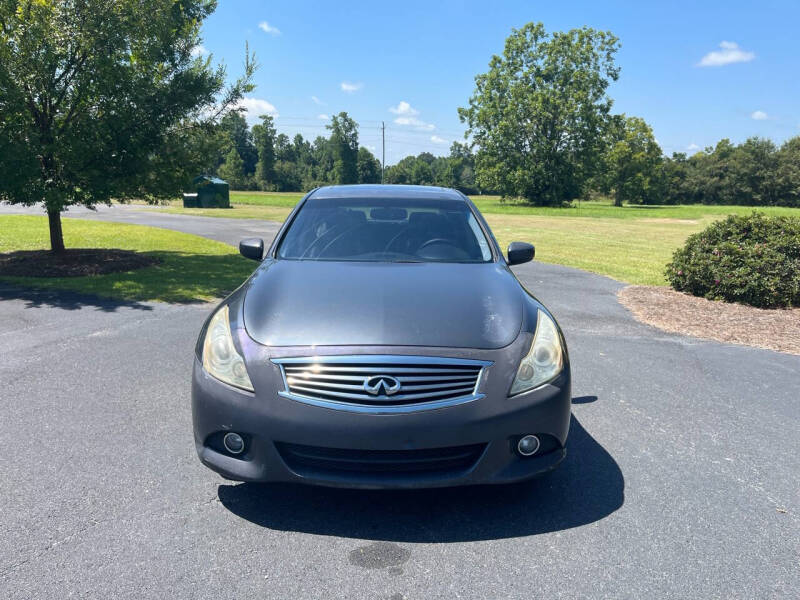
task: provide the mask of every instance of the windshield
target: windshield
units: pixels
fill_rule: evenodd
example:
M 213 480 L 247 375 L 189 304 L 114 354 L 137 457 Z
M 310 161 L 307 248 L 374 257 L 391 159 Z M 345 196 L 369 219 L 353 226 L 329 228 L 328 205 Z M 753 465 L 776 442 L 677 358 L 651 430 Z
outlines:
M 408 262 L 451 262 L 464 263 L 487 262 L 492 260 L 491 250 L 484 234 L 466 202 L 457 200 L 361 198 L 357 199 L 316 199 L 312 197 L 306 201 L 289 227 L 278 249 L 278 258 L 300 260 Z

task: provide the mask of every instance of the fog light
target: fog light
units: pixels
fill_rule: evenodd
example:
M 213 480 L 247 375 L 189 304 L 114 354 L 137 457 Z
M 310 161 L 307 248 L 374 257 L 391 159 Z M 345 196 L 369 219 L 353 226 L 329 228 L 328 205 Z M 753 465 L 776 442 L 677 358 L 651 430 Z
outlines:
M 530 456 L 536 453 L 540 446 L 540 441 L 538 437 L 534 435 L 526 435 L 519 440 L 517 447 L 519 454 L 523 456 Z
M 223 439 L 224 447 L 232 454 L 237 455 L 243 452 L 245 444 L 243 439 L 238 433 L 226 433 Z

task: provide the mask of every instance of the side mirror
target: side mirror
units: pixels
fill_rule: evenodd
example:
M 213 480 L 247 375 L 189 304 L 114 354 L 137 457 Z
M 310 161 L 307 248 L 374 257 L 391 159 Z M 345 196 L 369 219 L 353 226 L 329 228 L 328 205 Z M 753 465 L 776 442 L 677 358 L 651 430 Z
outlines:
M 239 242 L 239 250 L 242 256 L 253 260 L 260 261 L 262 260 L 264 251 L 264 243 L 262 239 L 258 238 L 247 238 Z
M 525 263 L 533 260 L 535 253 L 535 247 L 531 244 L 523 242 L 513 242 L 508 246 L 507 255 L 507 264 L 510 266 Z

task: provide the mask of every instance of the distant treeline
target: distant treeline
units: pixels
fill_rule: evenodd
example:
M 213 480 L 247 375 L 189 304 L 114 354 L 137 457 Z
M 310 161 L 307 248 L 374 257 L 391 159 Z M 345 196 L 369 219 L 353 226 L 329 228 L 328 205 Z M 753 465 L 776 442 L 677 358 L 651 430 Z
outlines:
M 800 206 L 800 136 L 788 140 L 779 147 L 769 139 L 753 137 L 738 145 L 734 145 L 727 139 L 723 139 L 714 146 L 690 156 L 680 153 L 662 159 L 657 171 L 652 192 L 642 199 L 643 203 L 685 204 L 692 203 L 715 204 L 731 204 L 761 206 Z
M 736 146 L 726 139 L 696 154 L 675 153 L 670 157 L 663 156 L 652 140 L 650 154 L 628 150 L 632 144 L 610 142 L 600 162 L 600 170 L 585 187 L 584 197 L 607 195 L 630 204 L 720 204 L 800 206 L 800 136 L 789 140 L 779 147 L 769 139 L 754 137 Z M 329 137 L 319 136 L 311 141 L 298 134 L 293 137 L 276 133 L 271 117 L 263 117 L 261 123 L 249 128 L 243 116 L 235 112 L 225 116 L 220 125 L 218 151 L 208 169 L 228 181 L 233 189 L 289 192 L 306 191 L 321 185 L 353 183 L 380 183 L 381 163 L 368 149 L 358 144 L 358 125 L 345 112 L 332 117 Z M 448 156 L 435 156 L 428 152 L 406 157 L 394 165 L 387 166 L 383 179 L 385 183 L 444 186 L 456 188 L 468 194 L 499 192 L 476 184 L 476 155 L 466 143 L 453 142 Z M 634 126 L 645 130 L 645 136 L 650 137 L 649 129 L 640 119 L 630 119 Z
M 328 126 L 330 137 L 318 136 L 311 142 L 298 133 L 292 138 L 284 134 L 277 134 L 271 117 L 262 117 L 262 122 L 249 128 L 242 114 L 232 112 L 223 118 L 218 129 L 217 149 L 208 166 L 209 170 L 223 178 L 236 190 L 257 190 L 287 192 L 306 191 L 322 185 L 381 182 L 381 163 L 368 149 L 358 144 L 358 125 L 345 113 L 333 116 Z M 436 157 L 427 152 L 404 158 L 397 165 L 387 166 L 384 178 L 385 183 L 399 183 L 453 187 L 468 193 L 477 193 L 474 174 L 474 156 L 467 145 L 455 142 L 448 157 Z

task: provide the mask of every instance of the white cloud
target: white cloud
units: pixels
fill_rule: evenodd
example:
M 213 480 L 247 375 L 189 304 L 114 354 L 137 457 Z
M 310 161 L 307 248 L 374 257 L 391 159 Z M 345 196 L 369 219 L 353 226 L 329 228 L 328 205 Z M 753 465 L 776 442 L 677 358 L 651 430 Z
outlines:
M 399 115 L 414 116 L 419 114 L 419 111 L 413 108 L 408 102 L 404 101 L 400 101 L 396 107 L 390 107 L 389 110 L 392 113 Z
M 447 140 L 436 135 L 432 135 L 430 139 L 432 143 L 439 144 L 448 144 L 448 140 Z
M 195 57 L 201 56 L 209 54 L 209 51 L 201 44 L 199 44 L 193 48 L 191 52 L 191 55 Z
M 363 83 L 354 83 L 343 81 L 340 85 L 342 91 L 349 93 L 353 93 L 359 90 L 363 87 Z
M 280 35 L 281 31 L 277 28 L 271 25 L 266 21 L 261 21 L 258 26 L 263 32 L 273 35 Z
M 245 117 L 250 124 L 257 122 L 260 116 L 266 114 L 277 118 L 279 114 L 275 106 L 266 100 L 252 97 L 246 97 L 236 104 L 237 108 L 243 108 L 245 112 Z
M 426 122 L 418 118 L 419 111 L 411 106 L 407 101 L 400 101 L 397 106 L 391 107 L 388 110 L 392 113 L 399 116 L 394 119 L 394 123 L 399 125 L 412 127 L 421 131 L 430 131 L 435 129 L 434 125 Z
M 322 101 L 317 97 L 313 95 L 310 98 L 315 104 L 320 106 L 324 106 L 327 104 L 326 103 Z
M 766 112 L 760 110 L 756 110 L 751 114 L 751 118 L 755 120 L 766 120 L 769 118 Z
M 719 44 L 720 50 L 711 51 L 703 57 L 697 66 L 706 67 L 714 67 L 743 62 L 749 62 L 755 58 L 755 53 L 743 50 L 734 42 L 723 41 Z
M 329 115 L 322 113 L 317 115 L 317 118 L 321 120 L 328 120 L 330 119 Z
M 415 117 L 399 117 L 394 119 L 394 123 L 405 126 L 409 126 L 413 127 L 418 130 L 423 131 L 430 131 L 435 129 L 435 125 L 425 122 Z
M 376 146 L 372 145 L 362 145 L 369 150 L 374 154 L 376 151 Z
M 687 150 L 690 151 L 696 151 L 700 149 L 700 146 L 694 143 L 692 143 L 687 146 Z

